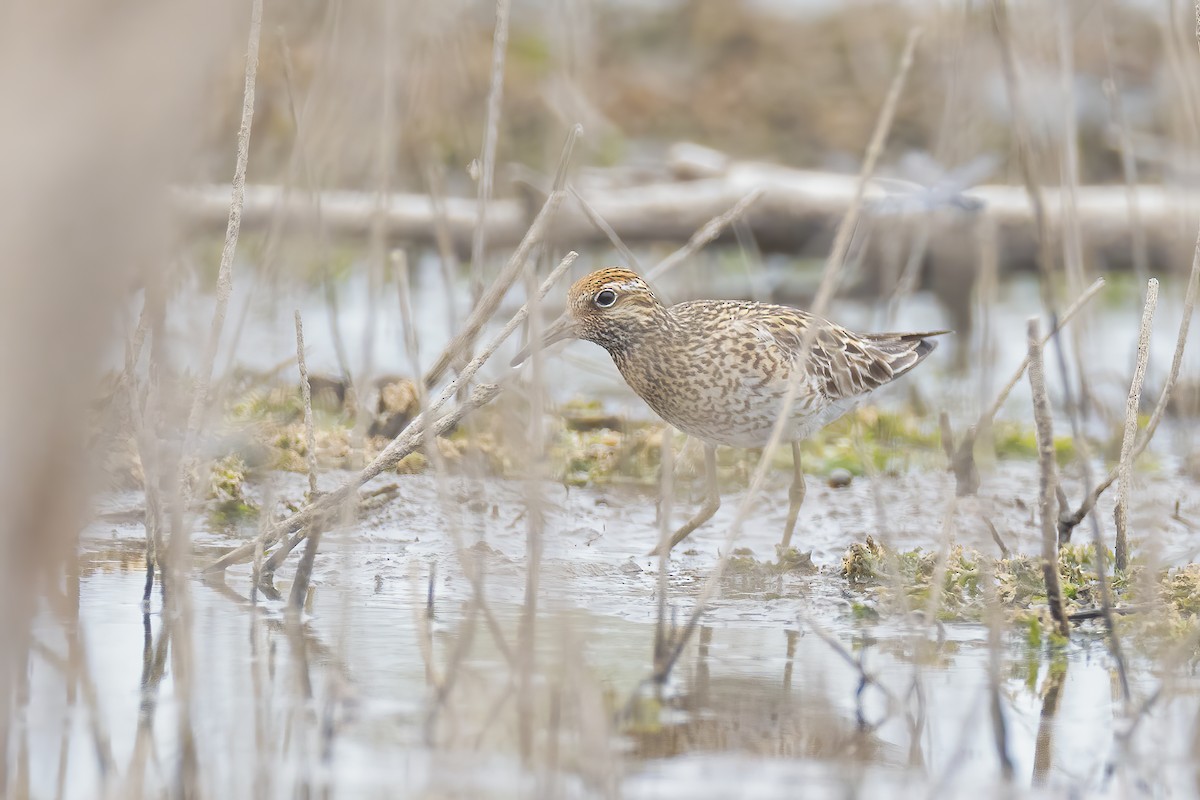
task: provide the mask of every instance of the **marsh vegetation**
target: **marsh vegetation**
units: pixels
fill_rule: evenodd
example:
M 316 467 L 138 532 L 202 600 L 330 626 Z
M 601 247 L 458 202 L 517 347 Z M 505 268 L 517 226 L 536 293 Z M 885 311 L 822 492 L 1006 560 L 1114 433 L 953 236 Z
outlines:
M 1200 54 L 1184 4 L 1001 2 L 957 5 L 664 2 L 636 11 L 623 3 L 254 3 L 103 18 L 86 75 L 65 58 L 43 77 L 73 98 L 110 97 L 114 107 L 47 113 L 5 81 L 0 93 L 27 129 L 0 122 L 0 145 L 38 134 L 68 152 L 0 147 L 0 173 L 26 178 L 0 242 L 13 261 L 3 342 L 3 540 L 0 783 L 4 797 L 756 797 L 892 795 L 1189 796 L 1200 776 L 1200 352 L 1190 327 L 1200 283 L 1200 205 L 1188 186 L 1200 147 Z M 718 451 L 722 508 L 668 558 L 644 555 L 704 498 L 703 448 L 653 417 L 597 347 L 578 343 L 508 364 L 560 309 L 571 277 L 616 262 L 638 269 L 670 300 L 734 296 L 800 303 L 857 330 L 957 328 L 925 366 L 802 444 L 809 489 L 792 548 L 776 547 L 788 512 L 789 448 Z M 62 53 L 75 39 L 32 6 L 14 17 L 44 53 Z M 132 91 L 128 64 L 175 54 Z

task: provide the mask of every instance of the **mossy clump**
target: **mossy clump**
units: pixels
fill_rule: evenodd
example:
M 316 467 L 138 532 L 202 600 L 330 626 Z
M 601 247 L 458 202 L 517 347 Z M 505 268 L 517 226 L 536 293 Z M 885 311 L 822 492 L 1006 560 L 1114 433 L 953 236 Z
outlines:
M 230 455 L 214 463 L 210 471 L 207 496 L 213 503 L 209 511 L 209 520 L 214 528 L 226 528 L 257 518 L 259 508 L 245 497 L 244 488 L 248 473 L 247 465 L 239 455 Z
M 1050 621 L 1041 558 L 1025 555 L 994 559 L 955 544 L 947 553 L 937 613 L 942 620 L 981 621 L 989 592 L 1006 612 L 1011 624 L 1023 629 L 1032 643 L 1046 641 L 1054 627 Z M 1114 605 L 1136 607 L 1152 600 L 1155 613 L 1120 615 L 1117 623 L 1130 632 L 1152 639 L 1174 639 L 1193 629 L 1200 616 L 1200 564 L 1190 564 L 1162 571 L 1150 582 L 1143 566 L 1135 561 L 1129 568 L 1108 578 Z M 932 580 L 938 568 L 938 554 L 921 550 L 893 551 L 868 536 L 865 542 L 851 544 L 843 557 L 841 574 L 853 588 L 867 594 L 871 602 L 862 604 L 873 609 L 897 604 L 896 589 L 903 591 L 902 611 L 929 603 Z M 1068 615 L 1100 607 L 1100 586 L 1096 568 L 1096 551 L 1092 545 L 1068 544 L 1059 549 L 1059 578 Z M 1153 598 L 1137 595 L 1138 588 L 1150 587 Z M 989 571 L 992 583 L 988 593 L 983 582 Z M 1108 550 L 1106 563 L 1112 564 L 1112 554 Z
M 896 600 L 895 589 L 899 588 L 905 593 L 904 604 L 910 608 L 928 605 L 934 575 L 938 568 L 938 554 L 917 548 L 905 551 L 896 551 L 879 544 L 869 535 L 864 543 L 853 543 L 843 558 L 841 573 L 852 585 L 868 590 L 886 602 Z M 939 615 L 947 619 L 976 616 L 981 591 L 978 553 L 955 545 L 947 552 L 938 607 Z

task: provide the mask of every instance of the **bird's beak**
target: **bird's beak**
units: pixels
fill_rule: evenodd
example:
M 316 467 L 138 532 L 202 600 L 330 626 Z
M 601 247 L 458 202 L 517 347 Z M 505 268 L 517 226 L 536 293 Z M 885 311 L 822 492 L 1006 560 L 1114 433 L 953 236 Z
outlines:
M 523 348 L 511 362 L 511 366 L 517 366 L 527 360 L 533 351 L 543 349 L 557 342 L 578 337 L 574 320 L 569 315 L 564 314 L 543 331 L 540 341 L 532 341 Z

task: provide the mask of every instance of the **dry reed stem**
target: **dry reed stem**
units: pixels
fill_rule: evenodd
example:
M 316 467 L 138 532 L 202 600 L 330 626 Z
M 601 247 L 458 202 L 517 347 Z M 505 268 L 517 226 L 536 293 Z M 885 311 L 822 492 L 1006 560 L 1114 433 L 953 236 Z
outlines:
M 1200 233 L 1198 233 L 1189 280 L 1185 293 L 1184 306 L 1171 367 L 1156 404 L 1144 431 L 1140 435 L 1130 455 L 1134 462 L 1146 449 L 1164 415 L 1179 375 L 1190 329 L 1190 324 L 1200 289 Z M 1119 477 L 1118 468 L 1113 468 L 1101 482 L 1092 488 L 1075 512 L 1063 514 L 1059 521 L 1060 539 L 1065 534 L 1068 540 L 1071 532 L 1093 509 L 1101 496 Z
M 566 168 L 571 158 L 576 141 L 583 129 L 576 124 L 568 132 L 561 151 L 556 172 L 562 178 L 556 178 L 555 185 L 512 256 L 484 295 L 477 299 L 462 329 L 444 348 L 438 359 L 424 377 L 424 386 L 431 388 L 439 383 L 448 369 L 465 358 L 479 332 L 498 306 L 503 298 L 521 275 L 525 262 L 549 236 L 554 218 L 565 194 L 560 184 L 565 181 Z
M 496 150 L 503 92 L 503 85 L 506 52 L 508 41 L 510 0 L 496 0 L 495 28 L 493 36 L 492 59 L 489 88 L 487 99 L 485 128 L 482 147 L 477 199 L 478 214 L 472 242 L 470 277 L 473 304 L 479 305 L 483 294 L 483 265 L 486 247 L 486 215 L 493 188 Z
M 216 287 L 216 300 L 209 334 L 187 423 L 185 442 L 185 453 L 190 453 L 194 438 L 198 435 L 208 400 L 211 378 L 232 290 L 232 270 L 240 232 L 250 140 L 254 109 L 255 89 L 261 33 L 263 6 L 262 0 L 253 0 L 245 67 L 243 102 L 240 127 L 237 138 L 237 154 L 226 234 L 221 256 Z
M 462 371 L 456 379 L 446 386 L 436 399 L 405 427 L 373 461 L 334 490 L 322 495 L 291 516 L 275 524 L 268 533 L 271 538 L 295 533 L 303 539 L 304 528 L 334 510 L 357 489 L 386 470 L 390 469 L 424 443 L 426 429 L 437 413 L 460 388 L 468 384 L 483 365 L 525 320 L 529 312 L 528 302 L 509 321 L 502 330 Z M 436 435 L 441 435 L 449 430 L 470 412 L 492 401 L 502 391 L 498 385 L 491 384 L 478 386 L 468 398 L 451 412 L 437 419 L 433 426 Z M 207 566 L 205 572 L 218 571 L 246 559 L 253 551 L 253 543 L 238 548 Z M 578 254 L 571 251 L 540 286 L 537 297 L 542 299 L 574 262 Z
M 1128 509 L 1132 468 L 1132 454 L 1136 436 L 1141 394 L 1148 361 L 1152 324 L 1158 298 L 1158 279 L 1150 278 L 1147 284 L 1146 297 L 1139 332 L 1136 365 L 1127 400 L 1120 459 L 1118 467 L 1118 498 L 1114 512 L 1116 528 L 1115 569 L 1123 572 L 1128 566 L 1128 541 L 1127 537 Z
M 1069 2 L 1058 2 L 1057 46 L 1059 61 L 1060 90 L 1062 94 L 1063 132 L 1063 153 L 1061 164 L 1063 191 L 1059 192 L 1062 204 L 1061 221 L 1064 229 L 1063 242 L 1063 254 L 1068 290 L 1072 293 L 1080 292 L 1085 284 L 1085 266 L 1083 260 L 1082 232 L 1078 213 L 1079 155 L 1078 130 L 1074 89 L 1075 75 L 1073 63 L 1074 31 Z M 1085 361 L 1082 357 L 1082 336 L 1086 329 L 1085 320 L 1070 330 L 1072 349 L 1075 355 L 1079 390 L 1079 408 L 1088 409 L 1092 403 Z M 1055 339 L 1057 349 L 1061 350 L 1061 339 Z M 1068 411 L 1070 407 L 1069 383 L 1068 388 Z
M 551 192 L 543 206 L 515 251 L 491 286 L 476 303 L 460 331 L 445 347 L 423 380 L 426 387 L 431 388 L 437 385 L 491 317 L 508 291 L 520 276 L 525 263 L 536 246 L 543 240 L 550 222 L 562 200 L 562 193 Z
M 433 216 L 434 237 L 439 257 L 440 276 L 445 297 L 447 330 L 451 339 L 458 328 L 458 315 L 455 299 L 455 278 L 459 270 L 459 261 L 455 251 L 446 212 L 444 183 L 441 171 L 431 157 L 425 174 Z
M 311 397 L 311 389 L 306 361 L 302 318 L 300 310 L 296 309 L 294 314 L 297 360 L 300 381 L 301 397 L 303 403 L 309 496 L 314 498 L 317 493 L 317 469 L 315 436 Z
M 546 504 L 542 492 L 542 481 L 548 477 L 545 473 L 544 392 L 534 392 L 530 398 L 528 451 L 534 460 L 527 467 L 523 489 L 526 527 L 526 552 L 524 600 L 518 627 L 518 667 L 516 678 L 519 752 L 523 763 L 530 764 L 533 755 L 535 706 L 534 697 L 534 677 L 537 667 L 537 654 L 535 645 Z M 530 285 L 529 337 L 531 341 L 540 341 L 542 337 L 542 317 L 535 285 Z M 545 355 L 540 348 L 531 353 L 530 363 L 531 381 L 535 386 L 542 386 Z M 562 160 L 553 191 L 560 192 L 565 184 L 567 160 Z M 527 270 L 527 283 L 534 284 L 535 276 L 533 270 Z
M 1139 197 L 1137 164 L 1131 130 L 1118 84 L 1112 56 L 1111 33 L 1102 7 L 1099 11 L 1102 43 L 1107 69 L 1107 78 L 1102 81 L 1102 89 L 1108 102 L 1118 138 L 1118 146 L 1121 158 L 1122 174 L 1126 189 L 1126 201 L 1129 212 L 1131 243 L 1131 257 L 1135 277 L 1140 285 L 1148 281 L 1149 261 L 1145 226 L 1142 217 Z
M 317 498 L 317 472 L 311 394 L 305 357 L 302 318 L 298 308 L 294 313 L 298 370 L 300 375 L 301 393 L 303 402 L 309 489 L 309 499 Z M 312 525 L 307 539 L 305 551 L 301 558 L 291 587 L 288 610 L 293 614 L 299 614 L 304 604 L 320 540 L 321 524 Z
M 832 299 L 836 286 L 835 277 L 839 274 L 852 240 L 862 208 L 867 185 L 873 174 L 891 128 L 898 102 L 915 59 L 916 48 L 922 34 L 920 27 L 914 27 L 909 31 L 901 58 L 873 131 L 860 172 L 854 197 L 846 214 L 839 224 L 822 279 L 813 302 L 813 308 L 824 309 Z
M 339 307 L 329 268 L 329 237 L 323 214 L 320 188 L 315 177 L 308 148 L 308 121 L 312 91 L 307 95 L 302 109 L 297 111 L 293 58 L 286 38 L 280 33 L 279 37 L 285 90 L 289 112 L 295 133 L 293 156 L 299 160 L 313 207 L 317 246 L 316 258 L 321 268 L 323 288 L 329 312 L 331 341 L 342 378 L 347 384 L 347 397 L 358 397 L 341 331 Z M 335 46 L 339 22 L 338 5 L 330 5 L 329 42 L 323 53 L 323 62 L 327 63 L 336 56 Z
M 1020 381 L 1030 363 L 1030 356 L 1027 354 L 988 408 L 980 417 L 970 434 L 972 438 L 992 423 L 1012 391 Z M 1042 338 L 1038 347 L 1043 347 L 1069 323 L 1072 319 L 1105 285 L 1105 278 L 1098 278 L 1091 285 L 1054 323 L 1049 333 Z
M 744 196 L 727 211 L 713 218 L 695 232 L 686 244 L 669 255 L 646 273 L 645 277 L 649 280 L 654 280 L 693 256 L 700 250 L 720 236 L 725 229 L 744 216 L 751 206 L 765 194 L 765 189 L 758 188 L 749 192 Z
M 447 530 L 462 570 L 470 585 L 473 598 L 482 614 L 497 648 L 511 669 L 516 669 L 516 660 L 505 638 L 501 626 L 485 599 L 484 578 L 485 574 L 481 566 L 481 560 L 474 557 L 467 549 L 455 518 L 451 515 L 447 520 Z M 402 251 L 394 251 L 393 264 L 396 275 L 405 347 L 410 363 L 417 367 L 420 361 L 419 337 L 412 308 L 412 297 L 407 259 Z M 438 496 L 445 507 L 453 505 L 447 484 L 445 461 L 436 444 L 433 429 L 425 429 L 424 451 L 428 457 L 435 477 Z M 428 600 L 426 606 L 425 625 L 433 616 L 435 564 L 431 564 Z M 428 392 L 423 382 L 418 380 L 415 384 L 420 408 L 425 408 L 428 402 Z M 443 681 L 439 676 L 436 683 L 440 689 Z
M 1064 638 L 1069 638 L 1070 633 L 1059 576 L 1058 544 L 1054 517 L 1055 489 L 1057 479 L 1051 410 L 1045 382 L 1043 347 L 1038 321 L 1035 316 L 1028 321 L 1027 330 L 1029 377 L 1032 394 L 1040 468 L 1039 500 L 1042 534 L 1042 565 L 1048 603 L 1059 632 Z
M 1012 117 L 1013 136 L 1017 148 L 1018 164 L 1034 218 L 1038 257 L 1037 261 L 1041 279 L 1039 286 L 1044 310 L 1048 315 L 1053 316 L 1054 302 L 1053 298 L 1052 269 L 1053 261 L 1045 206 L 1039 185 L 1033 173 L 1033 158 L 1031 134 L 1026 117 L 1011 39 L 1006 0 L 992 0 L 993 13 L 992 18 L 1001 56 L 1001 64 Z
M 640 274 L 641 268 L 637 257 L 624 242 L 617 233 L 586 199 L 582 195 L 573 185 L 566 188 L 577 202 L 587 218 L 599 231 L 603 233 L 624 260 L 627 267 Z
M 781 442 L 799 387 L 802 370 L 794 370 L 780 404 L 780 409 L 742 501 L 739 505 L 722 546 L 719 558 L 707 577 L 684 627 L 672 640 L 665 661 L 655 665 L 653 680 L 657 683 L 664 683 L 696 628 L 718 586 L 744 522 L 765 481 L 773 453 Z M 912 63 L 920 29 L 913 28 L 910 32 L 897 74 L 894 79 L 880 114 L 859 181 L 855 200 L 847 214 L 857 216 L 874 164 L 889 132 L 899 94 Z M 838 232 L 845 240 L 839 255 L 835 239 L 835 251 L 826 262 L 820 286 L 812 307 L 813 314 L 822 315 L 835 290 L 844 265 L 844 248 L 848 245 L 853 226 L 844 221 Z M 818 326 L 809 326 L 799 345 L 797 361 L 804 364 L 814 343 Z M 748 205 L 756 196 L 752 193 L 737 206 Z M 664 261 L 651 274 L 661 273 L 668 262 Z M 726 215 L 731 222 L 739 216 L 734 214 L 737 207 Z

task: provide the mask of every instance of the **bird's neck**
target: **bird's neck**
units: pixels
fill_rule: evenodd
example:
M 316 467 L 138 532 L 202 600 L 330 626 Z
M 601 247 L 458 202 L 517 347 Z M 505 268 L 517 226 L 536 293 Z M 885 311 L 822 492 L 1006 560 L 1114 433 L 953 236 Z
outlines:
M 681 333 L 679 322 L 667 307 L 659 304 L 638 328 L 626 329 L 603 345 L 628 381 L 630 370 L 653 375 L 657 373 L 654 365 L 674 352 L 673 343 Z

